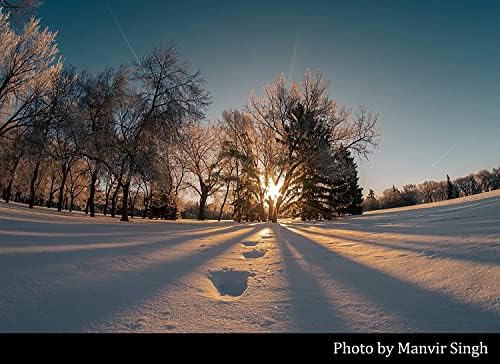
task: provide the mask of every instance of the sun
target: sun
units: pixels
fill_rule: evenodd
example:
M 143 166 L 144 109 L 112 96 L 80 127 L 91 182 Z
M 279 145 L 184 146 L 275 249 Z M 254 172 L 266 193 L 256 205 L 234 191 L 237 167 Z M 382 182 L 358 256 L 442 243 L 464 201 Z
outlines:
M 266 192 L 266 198 L 270 198 L 273 200 L 277 199 L 280 195 L 281 195 L 280 190 L 282 186 L 282 182 L 278 181 L 277 185 L 272 179 L 270 181 L 269 179 L 267 186 L 265 186 L 267 191 Z

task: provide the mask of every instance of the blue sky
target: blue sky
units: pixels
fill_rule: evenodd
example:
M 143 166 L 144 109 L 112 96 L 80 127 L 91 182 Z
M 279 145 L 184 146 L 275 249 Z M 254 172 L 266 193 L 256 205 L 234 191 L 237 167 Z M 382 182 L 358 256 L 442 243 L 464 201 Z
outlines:
M 330 95 L 342 103 L 353 106 L 363 104 L 380 114 L 381 142 L 368 161 L 360 163 L 361 185 L 367 190 L 371 188 L 378 192 L 394 184 L 419 183 L 429 179 L 443 180 L 447 173 L 453 178 L 484 168 L 491 168 L 500 165 L 500 43 L 500 2 L 492 1 L 262 1 L 128 1 L 72 1 L 46 0 L 39 13 L 44 25 L 59 31 L 58 43 L 66 63 L 93 71 L 130 62 L 135 58 L 113 19 L 114 14 L 134 51 L 140 57 L 154 47 L 173 42 L 193 67 L 201 70 L 214 101 L 206 117 L 212 119 L 219 118 L 223 109 L 243 106 L 247 102 L 250 90 L 260 93 L 263 85 L 282 73 L 300 80 L 306 67 L 321 71 L 331 82 Z

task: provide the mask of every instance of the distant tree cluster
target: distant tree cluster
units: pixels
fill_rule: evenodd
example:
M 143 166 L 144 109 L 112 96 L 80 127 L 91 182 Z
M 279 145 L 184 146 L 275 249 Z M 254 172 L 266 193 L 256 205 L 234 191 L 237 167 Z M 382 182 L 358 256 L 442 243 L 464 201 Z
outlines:
M 432 181 L 427 181 L 417 185 L 410 184 L 403 186 L 401 190 L 393 186 L 391 188 L 384 190 L 380 196 L 376 197 L 374 191 L 370 190 L 363 202 L 363 211 L 392 208 L 435 202 L 492 191 L 500 188 L 500 167 L 494 168 L 490 171 L 483 169 L 474 174 L 470 174 L 464 177 L 457 178 L 453 182 L 448 175 L 446 180 L 438 182 Z
M 6 9 L 16 14 L 16 19 L 34 11 L 41 1 L 0 1 L 0 59 L 0 186 L 3 200 L 66 210 L 83 210 L 92 217 L 97 213 L 120 215 L 123 222 L 134 216 L 169 219 L 181 217 L 212 218 L 231 218 L 237 221 L 277 221 L 279 216 L 300 217 L 305 220 L 334 218 L 341 215 L 362 213 L 362 190 L 358 184 L 357 166 L 353 157 L 366 158 L 378 139 L 377 116 L 360 106 L 356 111 L 340 105 L 327 95 L 328 84 L 321 74 L 306 72 L 303 81 L 289 83 L 281 76 L 265 87 L 263 97 L 252 95 L 249 104 L 240 110 L 226 110 L 219 121 L 205 122 L 204 117 L 211 100 L 199 71 L 193 71 L 172 46 L 153 50 L 136 63 L 96 73 L 81 72 L 62 63 L 53 32 L 41 28 L 39 19 L 22 20 L 23 26 L 13 25 Z

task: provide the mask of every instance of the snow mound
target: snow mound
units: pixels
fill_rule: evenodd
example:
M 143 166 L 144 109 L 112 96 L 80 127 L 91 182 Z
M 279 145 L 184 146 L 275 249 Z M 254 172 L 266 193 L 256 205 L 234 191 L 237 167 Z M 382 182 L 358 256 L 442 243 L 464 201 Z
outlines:
M 244 252 L 243 255 L 246 259 L 254 259 L 262 257 L 267 253 L 267 251 L 266 249 L 262 249 L 258 250 L 259 249 L 254 249 L 248 252 Z
M 225 270 L 210 272 L 208 277 L 221 296 L 225 296 L 238 297 L 244 293 L 248 286 L 248 278 L 250 275 L 250 273 L 246 271 L 240 271 L 232 270 L 223 269 Z

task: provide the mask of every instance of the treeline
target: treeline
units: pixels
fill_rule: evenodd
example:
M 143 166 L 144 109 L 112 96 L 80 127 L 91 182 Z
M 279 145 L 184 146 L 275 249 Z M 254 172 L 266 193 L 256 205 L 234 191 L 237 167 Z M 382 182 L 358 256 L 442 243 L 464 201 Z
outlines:
M 153 50 L 136 64 L 113 69 L 107 69 L 97 74 L 78 72 L 73 67 L 64 67 L 58 56 L 55 34 L 46 29 L 41 29 L 39 20 L 32 18 L 19 32 L 9 22 L 9 15 L 1 11 L 0 16 L 0 91 L 1 185 L 4 199 L 7 203 L 11 198 L 28 203 L 30 207 L 37 205 L 55 206 L 59 209 L 82 207 L 93 217 L 97 209 L 115 215 L 121 199 L 122 220 L 128 220 L 129 213 L 135 211 L 138 200 L 142 199 L 144 211 L 160 206 L 171 197 L 174 184 L 168 161 L 169 153 L 178 130 L 202 119 L 211 100 L 199 72 L 192 72 L 172 46 Z M 169 209 L 158 212 L 164 215 L 177 213 Z
M 4 200 L 69 210 L 83 210 L 93 217 L 97 213 L 120 215 L 123 222 L 134 216 L 175 219 L 179 217 L 216 218 L 231 218 L 237 221 L 276 221 L 279 216 L 300 217 L 304 219 L 331 219 L 341 215 L 362 213 L 362 197 L 354 156 L 366 158 L 378 140 L 377 115 L 369 112 L 363 107 L 354 110 L 338 104 L 327 95 L 328 84 L 321 74 L 306 72 L 302 82 L 288 82 L 282 76 L 266 86 L 262 96 L 251 95 L 249 104 L 240 109 L 226 110 L 219 121 L 204 122 L 205 113 L 211 102 L 204 79 L 183 60 L 172 46 L 155 49 L 135 63 L 93 74 L 62 65 L 53 33 L 40 27 L 39 20 L 31 19 L 19 30 L 10 24 L 8 14 L 0 11 L 0 186 Z
M 445 181 L 427 181 L 417 185 L 411 184 L 403 186 L 401 190 L 394 186 L 388 189 L 384 190 L 380 196 L 375 196 L 374 190 L 370 190 L 363 203 L 363 207 L 364 211 L 400 207 L 441 201 L 492 191 L 500 188 L 500 167 L 494 168 L 490 171 L 484 169 L 472 174 L 458 178 L 452 181 L 448 175 Z

